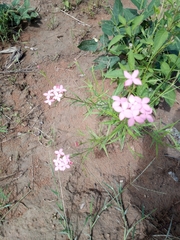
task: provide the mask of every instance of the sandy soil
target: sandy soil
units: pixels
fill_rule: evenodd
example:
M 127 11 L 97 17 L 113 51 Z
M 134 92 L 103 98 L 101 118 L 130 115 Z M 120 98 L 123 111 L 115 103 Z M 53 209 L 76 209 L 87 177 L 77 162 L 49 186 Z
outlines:
M 76 47 L 82 40 L 99 36 L 101 32 L 99 25 L 100 21 L 111 18 L 107 12 L 107 6 L 112 6 L 113 1 L 100 7 L 94 7 L 95 15 L 90 14 L 87 2 L 83 3 L 67 15 L 60 10 L 57 1 L 32 1 L 32 5 L 38 7 L 41 15 L 41 20 L 27 27 L 22 34 L 20 41 L 14 45 L 21 46 L 25 54 L 20 66 L 16 66 L 16 69 L 29 69 L 29 72 L 3 74 L 3 70 L 7 55 L 1 55 L 0 90 L 0 98 L 2 123 L 8 126 L 8 134 L 1 133 L 0 144 L 1 148 L 0 157 L 0 186 L 6 193 L 10 193 L 8 202 L 12 205 L 0 212 L 0 217 L 5 216 L 0 227 L 0 240 L 37 240 L 68 239 L 60 233 L 61 227 L 58 220 L 57 196 L 52 192 L 56 187 L 60 190 L 61 183 L 66 209 L 66 214 L 73 224 L 77 239 L 112 240 L 123 240 L 123 222 L 120 213 L 112 206 L 101 215 L 89 237 L 90 230 L 88 225 L 84 226 L 85 220 L 90 211 L 91 204 L 94 212 L 99 211 L 108 198 L 107 187 L 104 183 L 109 184 L 115 189 L 121 180 L 124 189 L 123 196 L 124 209 L 128 208 L 127 215 L 127 221 L 129 225 L 141 218 L 143 210 L 146 214 L 152 213 L 146 220 L 137 225 L 137 233 L 135 239 L 158 239 L 153 235 L 163 235 L 167 233 L 169 226 L 172 220 L 171 234 L 176 237 L 180 236 L 180 184 L 173 179 L 167 172 L 174 172 L 180 179 L 180 171 L 178 153 L 176 153 L 176 158 L 163 156 L 171 150 L 160 146 L 158 154 L 149 136 L 135 141 L 129 140 L 122 151 L 116 143 L 109 148 L 107 157 L 103 151 L 96 149 L 85 159 L 81 153 L 72 159 L 73 163 L 72 167 L 64 172 L 57 173 L 53 176 L 51 165 L 55 156 L 53 151 L 63 148 L 66 154 L 75 154 L 80 153 L 85 149 L 81 143 L 87 141 L 90 129 L 97 130 L 100 119 L 94 116 L 85 118 L 86 109 L 76 104 L 72 104 L 68 99 L 63 99 L 60 104 L 49 106 L 45 104 L 43 93 L 51 89 L 54 85 L 61 84 L 67 89 L 66 97 L 72 97 L 76 94 L 85 100 L 89 94 L 84 86 L 88 79 L 93 80 L 90 69 L 95 58 L 93 54 L 81 51 Z M 160 119 L 166 124 L 174 122 L 180 119 L 180 94 L 177 92 L 177 103 L 170 109 L 163 108 L 158 109 L 156 120 Z M 97 79 L 101 84 L 101 75 L 97 72 Z M 126 6 L 133 6 L 128 1 L 124 1 Z M 180 130 L 180 126 L 176 125 L 177 129 Z

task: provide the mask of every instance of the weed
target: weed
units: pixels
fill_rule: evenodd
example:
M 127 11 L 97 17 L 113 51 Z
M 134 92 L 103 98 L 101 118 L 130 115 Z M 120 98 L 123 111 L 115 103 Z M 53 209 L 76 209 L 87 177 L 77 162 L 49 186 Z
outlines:
M 106 188 L 107 186 L 106 190 L 111 198 L 114 206 L 117 211 L 117 213 L 120 213 L 120 215 L 123 221 L 123 240 L 132 239 L 132 240 L 135 239 L 136 235 L 136 227 L 145 219 L 152 214 L 153 211 L 147 215 L 144 215 L 143 211 L 142 210 L 142 215 L 140 219 L 135 221 L 135 222 L 130 225 L 128 219 L 128 214 L 127 216 L 128 211 L 128 207 L 126 208 L 124 204 L 123 197 L 123 180 L 120 180 L 120 182 L 116 184 L 116 189 L 110 185 L 109 184 L 105 184 Z
M 19 37 L 21 31 L 20 27 L 19 27 L 23 20 L 28 21 L 29 21 L 39 16 L 37 12 L 36 12 L 34 8 L 30 7 L 30 1 L 28 0 L 24 0 L 24 2 L 21 6 L 20 4 L 20 0 L 13 0 L 11 4 L 4 4 L 6 3 L 0 4 L 0 38 L 2 42 L 7 41 L 8 41 L 10 37 L 13 37 L 14 40 L 17 40 L 17 37 Z
M 9 199 L 10 194 L 6 195 L 2 188 L 0 188 L 0 210 L 4 209 L 5 208 L 9 207 L 9 203 L 8 205 L 7 203 Z
M 86 40 L 82 41 L 78 47 L 82 50 L 103 53 L 99 57 L 94 60 L 94 65 L 93 70 L 103 70 L 103 83 L 107 78 L 112 79 L 113 85 L 116 84 L 116 90 L 111 94 L 103 89 L 97 90 L 97 82 L 93 74 L 94 83 L 86 84 L 91 96 L 84 101 L 79 98 L 77 99 L 82 105 L 87 107 L 87 115 L 96 114 L 101 119 L 100 126 L 100 130 L 98 134 L 91 132 L 89 140 L 101 149 L 104 149 L 107 154 L 106 146 L 115 142 L 119 142 L 122 149 L 128 135 L 134 138 L 141 137 L 146 131 L 152 136 L 152 141 L 156 143 L 156 152 L 160 143 L 162 143 L 166 135 L 165 128 L 157 129 L 153 123 L 152 113 L 153 111 L 155 116 L 155 108 L 157 108 L 161 99 L 164 99 L 171 108 L 176 100 L 176 95 L 177 83 L 180 78 L 180 63 L 179 59 L 180 39 L 179 33 L 180 21 L 179 14 L 180 6 L 179 1 L 175 0 L 166 2 L 164 0 L 161 5 L 159 0 L 154 0 L 150 2 L 141 0 L 132 0 L 138 10 L 123 8 L 121 1 L 115 0 L 114 6 L 112 12 L 111 20 L 102 21 L 101 27 L 103 34 L 99 39 Z M 140 109 L 137 104 L 141 103 L 144 107 Z M 138 108 L 142 114 L 138 114 Z M 149 120 L 147 124 L 144 119 Z M 119 118 L 116 113 L 119 112 Z M 132 72 L 131 75 L 128 71 Z
M 20 204 L 18 203 L 22 203 L 21 202 L 31 191 L 31 190 L 29 191 L 22 197 L 18 200 L 15 201 L 15 203 L 4 203 L 2 201 L 1 205 L 2 203 L 2 208 L 0 205 L 0 209 L 8 208 L 8 211 L 7 211 L 3 214 L 0 216 L 0 222 L 5 221 L 6 216 L 16 207 Z M 4 195 L 4 193 L 0 187 L 0 201 L 2 196 L 2 199 L 5 199 L 6 202 L 9 200 L 9 196 L 11 195 Z
M 58 26 L 56 16 L 52 15 L 52 18 L 51 16 L 50 20 L 48 24 L 48 28 L 49 30 L 53 30 Z
M 74 238 L 74 233 L 72 225 L 67 217 L 66 212 L 65 204 L 64 199 L 62 188 L 61 180 L 60 178 L 60 174 L 58 171 L 58 177 L 59 187 L 58 187 L 56 182 L 57 182 L 54 172 L 53 167 L 52 169 L 52 173 L 55 181 L 56 190 L 52 190 L 52 191 L 56 196 L 58 200 L 57 202 L 58 212 L 59 218 L 58 219 L 60 224 L 62 228 L 62 231 L 60 233 L 67 236 L 69 240 L 72 240 L 77 238 Z M 59 192 L 59 188 L 60 186 L 60 190 Z
M 112 208 L 116 210 L 116 216 L 120 215 L 122 222 L 121 229 L 123 233 L 121 238 L 124 240 L 132 239 L 136 239 L 137 231 L 137 226 L 143 221 L 151 215 L 153 211 L 149 214 L 145 215 L 143 209 L 140 219 L 136 220 L 131 224 L 129 223 L 128 216 L 128 207 L 125 207 L 123 199 L 123 182 L 121 181 L 117 183 L 115 188 L 110 185 L 105 183 L 101 185 L 107 194 L 103 203 L 102 206 L 97 209 L 95 206 L 94 199 L 91 199 L 89 207 L 89 212 L 85 218 L 84 223 L 82 225 L 82 229 L 79 234 L 79 232 L 74 231 L 74 229 L 77 229 L 77 223 L 71 221 L 71 216 L 66 214 L 69 212 L 65 205 L 60 176 L 60 172 L 58 172 L 58 182 L 53 172 L 54 179 L 56 184 L 56 190 L 51 191 L 56 195 L 58 199 L 57 206 L 58 208 L 59 222 L 62 228 L 62 230 L 60 233 L 67 236 L 67 238 L 71 240 L 78 239 L 82 233 L 90 239 L 94 239 L 93 229 L 98 222 L 104 212 Z M 89 232 L 84 232 L 84 226 L 88 226 Z M 57 182 L 59 183 L 59 187 L 57 186 Z M 102 226 L 102 220 L 101 223 Z M 59 189 L 60 186 L 60 191 Z M 108 198 L 107 196 L 108 193 Z
M 154 107 L 158 106 L 160 99 L 163 98 L 171 107 L 174 103 L 176 98 L 175 92 L 176 88 L 176 83 L 180 80 L 179 73 L 180 63 L 179 59 L 180 39 L 179 33 L 180 23 L 179 10 L 180 12 L 180 5 L 179 0 L 163 1 L 161 6 L 159 0 L 153 0 L 148 6 L 148 1 L 140 0 L 132 0 L 138 10 L 132 9 L 124 9 L 121 1 L 116 0 L 113 8 L 111 20 L 102 21 L 101 27 L 103 32 L 103 34 L 97 42 L 95 39 L 82 41 L 78 47 L 82 50 L 96 52 L 102 52 L 103 54 L 94 60 L 95 65 L 94 70 L 104 70 L 104 74 L 105 78 L 110 78 L 115 80 L 119 89 L 119 94 L 123 94 L 122 90 L 124 83 L 124 71 L 132 71 L 136 69 L 139 69 L 143 85 L 131 90 L 133 94 L 142 97 L 149 97 L 151 100 L 151 106 Z

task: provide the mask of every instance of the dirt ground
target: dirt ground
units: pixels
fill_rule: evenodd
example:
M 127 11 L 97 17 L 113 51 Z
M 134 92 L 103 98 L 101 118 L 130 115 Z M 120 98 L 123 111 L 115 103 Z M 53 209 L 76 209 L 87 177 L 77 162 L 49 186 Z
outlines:
M 180 183 L 172 178 L 168 172 L 172 172 L 180 179 L 180 154 L 176 152 L 176 159 L 171 152 L 171 158 L 164 155 L 172 151 L 161 146 L 157 156 L 155 147 L 148 135 L 136 141 L 128 140 L 122 152 L 116 143 L 108 149 L 108 157 L 101 151 L 97 149 L 84 160 L 80 154 L 72 158 L 73 164 L 71 168 L 59 174 L 55 172 L 56 181 L 52 173 L 51 164 L 54 157 L 54 151 L 63 148 L 66 154 L 82 153 L 84 146 L 79 143 L 87 141 L 89 129 L 97 130 L 99 119 L 93 116 L 85 118 L 85 109 L 76 104 L 72 104 L 68 99 L 63 99 L 59 104 L 50 106 L 45 104 L 43 93 L 51 89 L 54 85 L 61 84 L 67 89 L 66 97 L 72 97 L 76 94 L 85 100 L 89 94 L 84 87 L 87 80 L 92 78 L 90 69 L 95 58 L 94 54 L 80 51 L 77 46 L 82 40 L 97 37 L 101 34 L 99 23 L 110 18 L 107 10 L 113 5 L 113 1 L 103 1 L 98 7 L 92 3 L 85 1 L 71 12 L 65 13 L 61 11 L 59 2 L 55 0 L 49 1 L 31 1 L 31 5 L 38 8 L 42 19 L 25 28 L 20 40 L 14 46 L 21 46 L 24 52 L 24 57 L 20 65 L 16 65 L 16 69 L 25 69 L 20 73 L 4 73 L 4 67 L 8 54 L 0 55 L 1 68 L 0 75 L 0 93 L 1 115 L 2 124 L 8 126 L 8 133 L 0 133 L 0 186 L 6 193 L 10 193 L 9 199 L 10 207 L 0 212 L 1 219 L 5 213 L 5 219 L 1 221 L 0 232 L 0 240 L 52 240 L 67 239 L 67 237 L 60 234 L 61 227 L 58 220 L 57 196 L 52 192 L 61 182 L 67 215 L 73 224 L 77 239 L 112 240 L 123 240 L 123 222 L 120 214 L 114 207 L 110 208 L 101 215 L 94 228 L 91 238 L 87 235 L 89 231 L 88 225 L 84 226 L 85 220 L 90 211 L 90 206 L 93 201 L 93 210 L 96 211 L 100 209 L 107 198 L 104 182 L 115 188 L 121 180 L 124 188 L 123 201 L 124 208 L 128 208 L 127 213 L 127 219 L 129 226 L 142 217 L 142 212 L 149 215 L 146 220 L 137 225 L 137 234 L 135 239 L 164 239 L 169 229 L 171 235 L 180 239 Z M 180 95 L 177 91 L 177 101 L 171 109 L 162 108 L 157 110 L 156 121 L 162 120 L 165 124 L 172 123 L 180 119 Z M 124 1 L 124 6 L 132 7 L 131 1 Z M 97 72 L 97 79 L 101 83 L 101 75 Z M 0 48 L 2 49 L 13 45 L 9 44 Z M 178 123 L 176 128 L 180 130 Z

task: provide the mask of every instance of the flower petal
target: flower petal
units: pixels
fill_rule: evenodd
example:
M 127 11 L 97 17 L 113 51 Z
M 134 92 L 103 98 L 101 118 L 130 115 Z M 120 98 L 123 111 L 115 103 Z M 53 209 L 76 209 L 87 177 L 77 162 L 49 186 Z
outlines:
M 135 121 L 141 124 L 144 123 L 145 119 L 144 118 L 140 116 L 136 116 L 135 119 Z
M 147 112 L 152 113 L 152 108 L 147 104 L 142 104 L 142 109 L 143 109 Z
M 112 96 L 112 98 L 114 101 L 121 102 L 121 98 L 118 96 Z
M 137 85 L 142 85 L 142 83 L 140 79 L 136 78 L 134 78 L 133 81 L 134 84 Z
M 132 78 L 136 78 L 139 74 L 139 70 L 134 70 L 134 72 L 132 74 Z
M 122 107 L 118 106 L 113 106 L 113 109 L 117 112 L 119 113 L 122 112 L 123 108 L 122 110 Z
M 133 114 L 131 110 L 129 109 L 128 109 L 124 111 L 124 114 L 126 118 L 132 118 L 133 116 Z
M 146 118 L 149 122 L 154 122 L 154 120 L 152 116 L 153 115 L 147 115 Z
M 150 99 L 148 97 L 144 97 L 142 100 L 142 103 L 146 103 L 146 104 L 150 102 Z
M 138 116 L 140 111 L 138 110 L 140 109 L 133 109 L 135 110 L 131 111 L 133 116 Z
M 125 110 L 129 107 L 129 103 L 128 102 L 124 102 L 120 105 L 122 105 L 122 109 Z
M 132 95 L 130 95 L 128 99 L 131 104 L 135 102 L 135 97 Z
M 129 79 L 125 81 L 124 85 L 125 87 L 128 86 L 132 85 L 133 82 L 132 79 Z
M 134 118 L 130 118 L 129 120 L 128 118 L 128 126 L 133 126 L 135 123 Z
M 128 79 L 132 77 L 130 73 L 126 71 L 124 71 L 124 76 Z
M 135 101 L 138 103 L 142 103 L 142 99 L 140 97 L 136 96 L 135 97 Z
M 119 115 L 119 119 L 122 121 L 125 117 L 124 112 L 121 112 Z
M 121 103 L 126 102 L 127 102 L 127 98 L 126 97 L 122 97 L 121 99 Z

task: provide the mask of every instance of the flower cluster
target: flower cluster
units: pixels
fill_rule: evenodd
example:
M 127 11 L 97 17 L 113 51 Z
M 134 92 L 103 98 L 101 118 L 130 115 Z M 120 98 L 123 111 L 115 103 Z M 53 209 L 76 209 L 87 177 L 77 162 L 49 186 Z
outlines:
M 128 119 L 128 126 L 132 126 L 137 122 L 141 124 L 145 122 L 145 120 L 148 120 L 149 122 L 153 122 L 153 118 L 151 114 L 152 114 L 152 109 L 148 104 L 150 100 L 150 99 L 146 97 L 141 99 L 142 98 L 135 96 L 131 95 L 127 98 L 123 97 L 121 98 L 118 96 L 113 96 L 112 98 L 114 101 L 112 106 L 115 111 L 119 113 L 119 118 L 121 121 L 126 118 Z
M 56 85 L 58 86 L 54 86 L 52 90 L 50 90 L 46 93 L 42 94 L 45 96 L 46 96 L 46 100 L 44 102 L 50 105 L 56 100 L 56 101 L 60 102 L 60 101 L 62 97 L 64 92 L 66 92 L 66 88 L 65 90 L 62 85 Z
M 57 155 L 56 159 L 53 160 L 55 167 L 55 171 L 59 171 L 57 170 L 63 171 L 67 168 L 70 168 L 70 164 L 71 165 L 73 164 L 71 160 L 70 162 L 69 155 L 65 155 L 63 151 L 63 149 L 59 149 L 58 151 L 55 151 L 56 157 Z
M 153 110 L 152 109 L 148 104 L 151 100 L 147 97 L 141 98 L 137 96 L 133 96 L 132 93 L 128 98 L 124 97 L 120 98 L 119 96 L 113 96 L 112 98 L 114 101 L 112 105 L 113 109 L 117 112 L 119 113 L 119 118 L 121 121 L 126 118 L 128 119 L 128 126 L 133 126 L 136 122 L 141 124 L 145 122 L 146 120 L 150 122 L 154 122 L 152 115 Z M 142 85 L 141 79 L 137 78 L 139 72 L 140 71 L 136 70 L 131 74 L 133 75 L 130 74 L 126 71 L 124 71 L 124 75 L 127 79 L 124 84 L 125 86 L 129 86 L 133 84 L 138 85 Z

